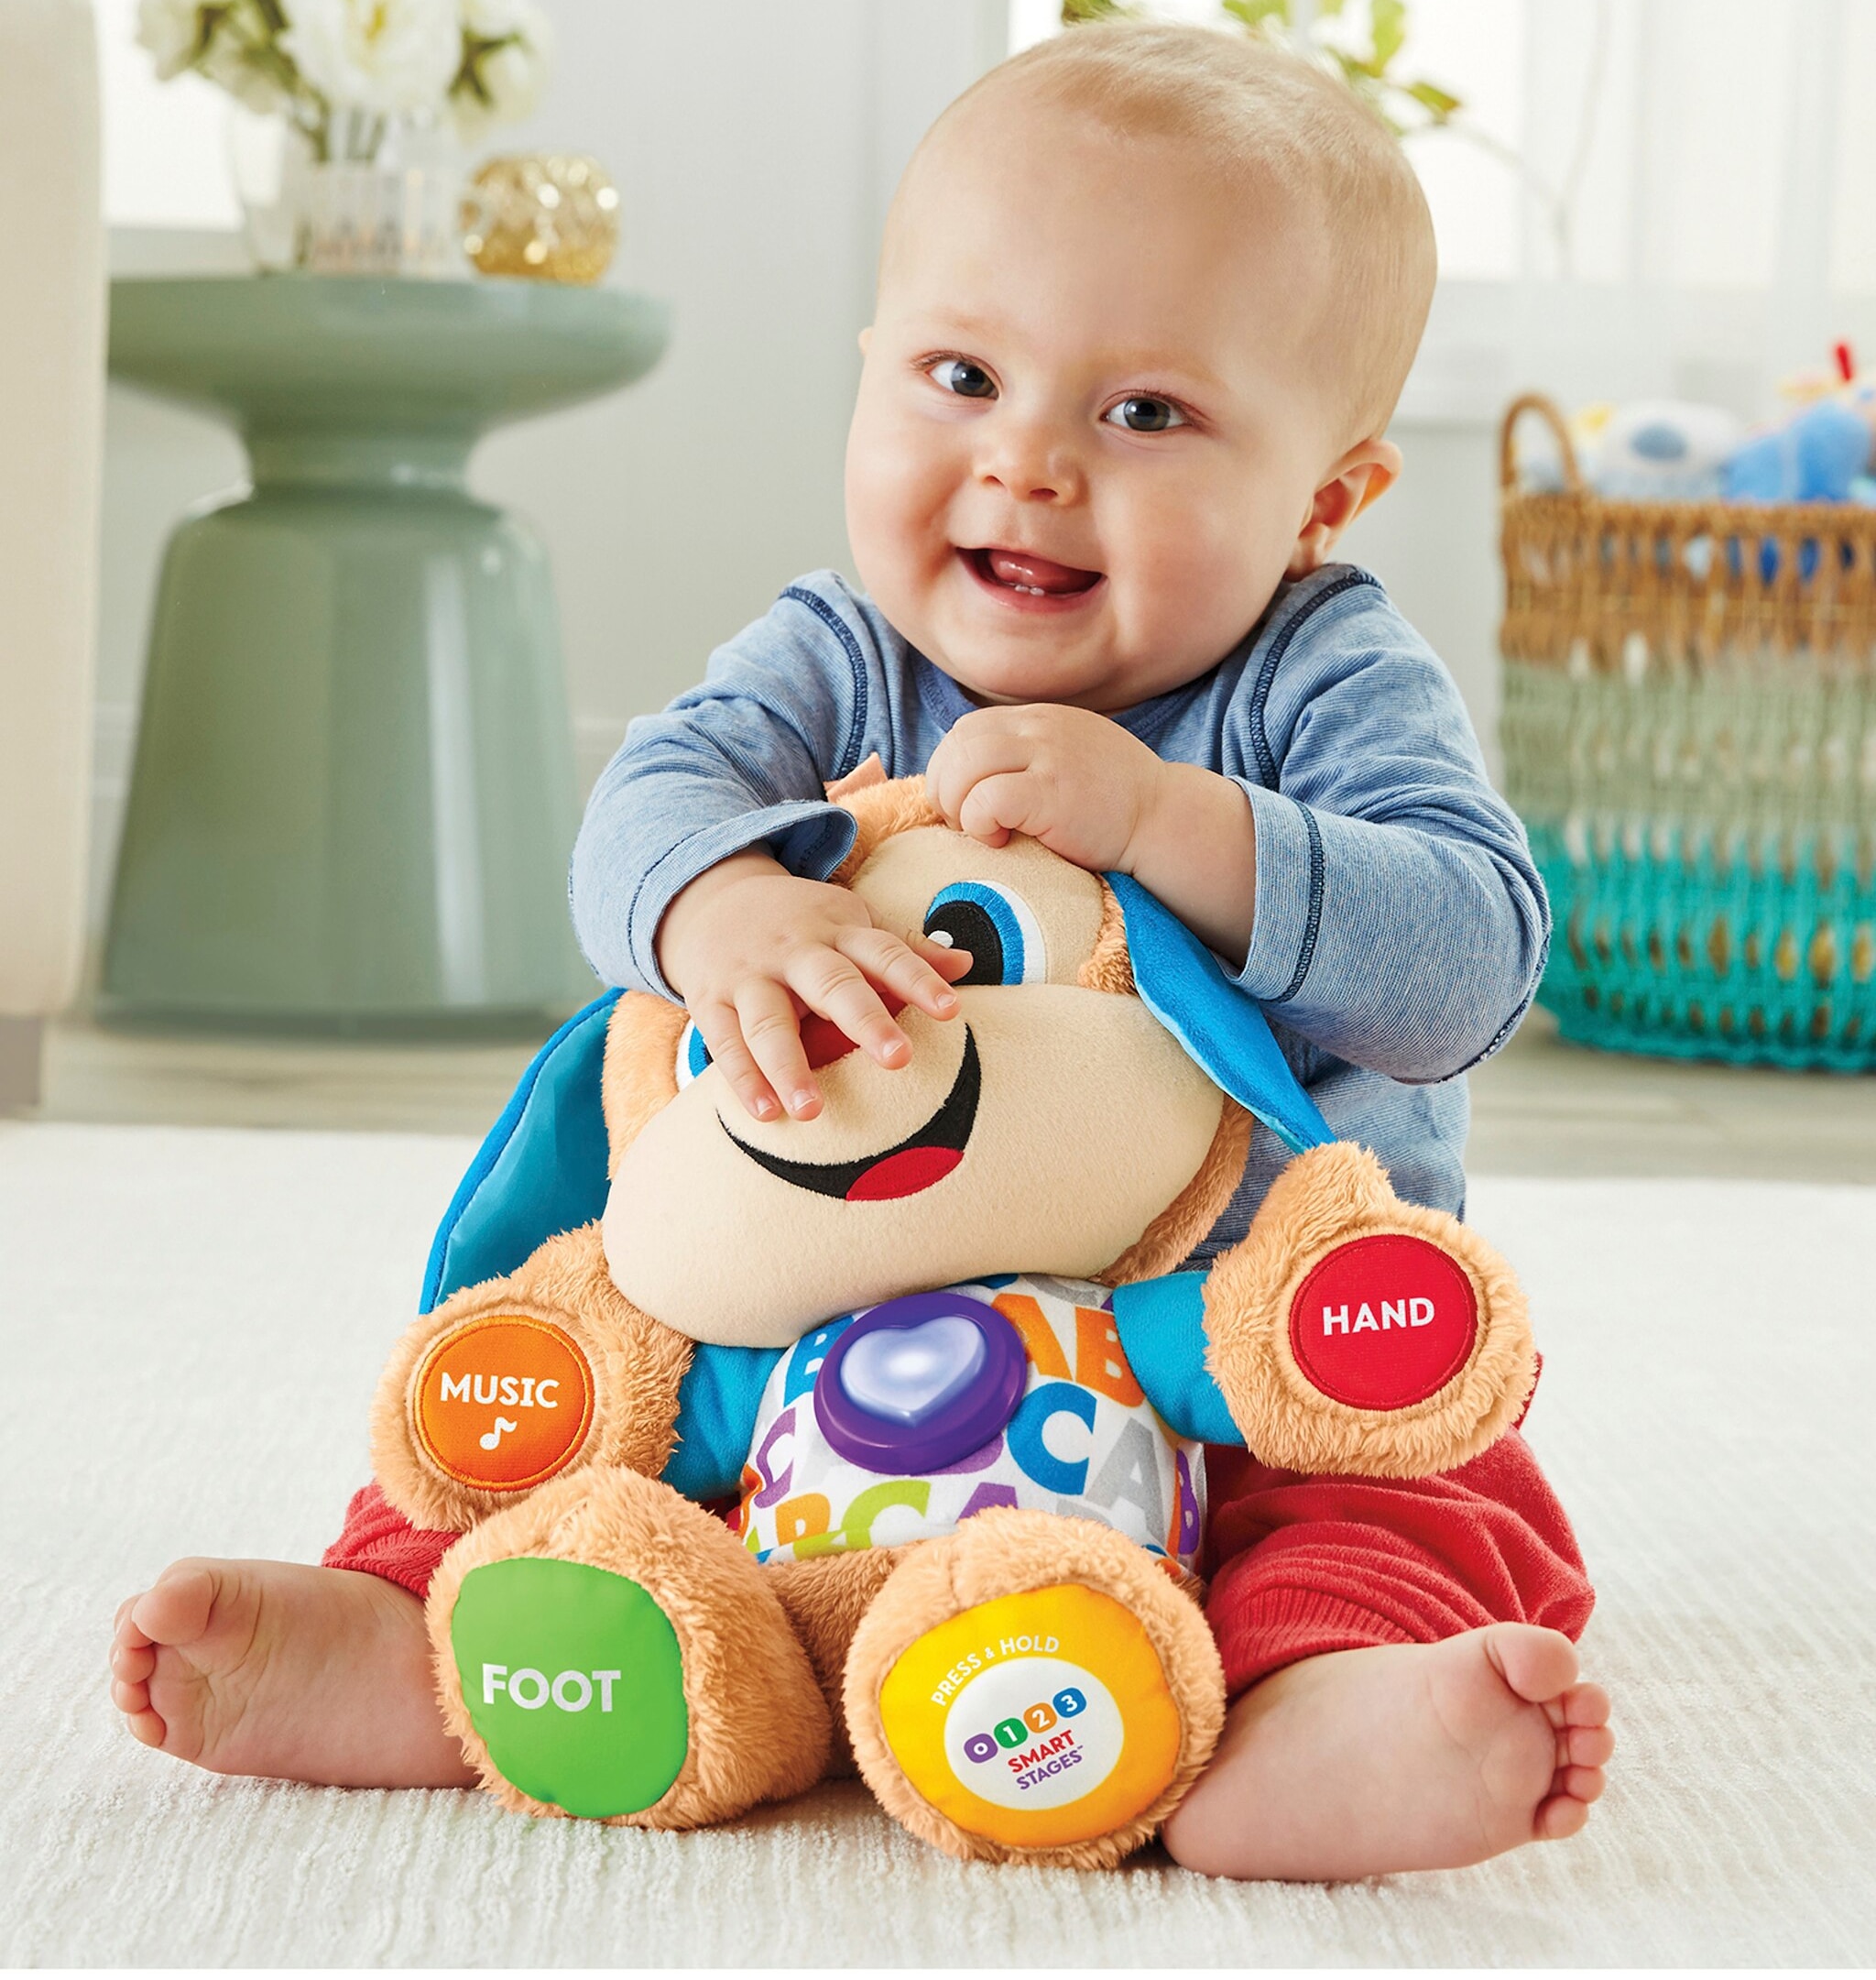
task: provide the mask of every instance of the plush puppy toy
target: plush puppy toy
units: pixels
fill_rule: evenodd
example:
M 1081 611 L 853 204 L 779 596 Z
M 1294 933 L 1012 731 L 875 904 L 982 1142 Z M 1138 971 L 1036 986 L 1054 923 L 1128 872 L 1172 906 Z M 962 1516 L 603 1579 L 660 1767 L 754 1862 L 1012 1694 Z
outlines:
M 668 1828 L 721 1821 L 855 1764 L 890 1814 L 954 1854 L 1109 1865 L 1154 1832 L 1208 1759 L 1224 1717 L 1221 1668 L 1197 1603 L 1205 1440 L 1247 1443 L 1266 1461 L 1303 1471 L 1412 1475 L 1449 1469 L 1483 1449 L 1517 1417 L 1534 1376 L 1522 1295 L 1504 1263 L 1455 1219 L 1397 1200 L 1371 1154 L 1335 1142 L 1249 1001 L 1160 903 L 1123 876 L 1096 877 L 1020 838 L 993 851 L 944 827 L 914 780 L 845 791 L 857 837 L 839 873 L 886 927 L 949 935 L 974 960 L 948 1023 L 903 1012 L 913 1060 L 888 1073 L 817 1018 L 802 1029 L 826 1101 L 814 1121 L 758 1124 L 743 1114 L 681 1008 L 640 993 L 600 1001 L 545 1047 L 472 1168 L 436 1242 L 425 1308 L 387 1367 L 374 1412 L 374 1460 L 387 1497 L 418 1526 L 464 1533 L 436 1574 L 427 1608 L 445 1716 L 490 1789 L 510 1808 Z M 1177 1270 L 1230 1199 L 1258 1120 L 1296 1151 L 1243 1242 L 1203 1274 Z

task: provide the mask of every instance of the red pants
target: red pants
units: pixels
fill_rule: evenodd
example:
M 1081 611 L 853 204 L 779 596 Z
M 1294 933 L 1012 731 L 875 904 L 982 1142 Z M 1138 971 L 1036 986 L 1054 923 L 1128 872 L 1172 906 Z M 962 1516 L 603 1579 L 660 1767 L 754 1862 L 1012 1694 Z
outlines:
M 1595 1600 L 1569 1524 L 1521 1435 L 1513 1430 L 1473 1461 L 1448 1473 L 1412 1482 L 1312 1476 L 1264 1467 L 1242 1450 L 1213 1446 L 1207 1452 L 1212 1575 L 1207 1611 L 1233 1697 L 1282 1666 L 1324 1652 L 1388 1643 L 1436 1641 L 1498 1620 L 1539 1624 L 1578 1637 Z M 415 1528 L 389 1506 L 375 1482 L 353 1495 L 342 1537 L 323 1556 L 323 1565 L 376 1573 L 423 1598 L 442 1555 L 458 1536 Z
M 1568 1521 L 1522 1437 L 1514 1429 L 1469 1463 L 1445 1473 L 1410 1482 L 1310 1475 L 1263 1466 L 1241 1449 L 1210 1447 L 1207 1453 L 1211 1576 L 1206 1614 L 1221 1652 L 1229 1696 L 1235 1696 L 1282 1666 L 1326 1651 L 1401 1642 L 1433 1642 L 1500 1620 L 1541 1624 L 1579 1637 L 1595 1598 Z

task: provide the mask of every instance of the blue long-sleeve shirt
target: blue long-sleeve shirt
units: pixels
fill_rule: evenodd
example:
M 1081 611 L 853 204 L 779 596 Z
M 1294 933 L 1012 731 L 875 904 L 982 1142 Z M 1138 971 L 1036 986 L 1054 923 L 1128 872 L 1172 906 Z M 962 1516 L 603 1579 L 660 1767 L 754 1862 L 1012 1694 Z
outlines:
M 1257 846 L 1253 933 L 1237 980 L 1265 1005 L 1280 1045 L 1336 1133 L 1374 1149 L 1405 1198 L 1459 1212 L 1468 1102 L 1461 1073 L 1505 1042 L 1534 994 L 1549 939 L 1549 910 L 1519 820 L 1490 785 L 1461 697 L 1445 667 L 1365 570 L 1334 564 L 1281 588 L 1255 629 L 1202 676 L 1113 717 L 1162 758 L 1198 765 L 1237 782 L 1253 809 Z M 637 719 L 593 791 L 573 856 L 571 888 L 575 930 L 591 964 L 607 982 L 671 995 L 653 947 L 662 913 L 688 881 L 735 852 L 763 843 L 793 872 L 824 880 L 849 849 L 855 826 L 823 788 L 877 752 L 889 777 L 920 773 L 950 726 L 976 705 L 835 573 L 823 570 L 788 586 L 770 610 L 713 654 L 705 680 L 659 714 Z M 1192 1263 L 1237 1242 L 1288 1154 L 1260 1125 L 1238 1191 Z

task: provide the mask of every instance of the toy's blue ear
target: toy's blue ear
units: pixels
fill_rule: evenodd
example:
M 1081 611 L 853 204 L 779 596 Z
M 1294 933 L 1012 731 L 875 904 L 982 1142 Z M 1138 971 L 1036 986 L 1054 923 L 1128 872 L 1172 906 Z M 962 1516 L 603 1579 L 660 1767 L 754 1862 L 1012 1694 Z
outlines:
M 1272 1036 L 1260 1003 L 1228 979 L 1214 955 L 1154 896 L 1127 875 L 1111 871 L 1104 876 L 1121 906 L 1134 981 L 1143 1002 L 1218 1087 L 1271 1129 L 1293 1153 L 1336 1139 L 1315 1105 L 1296 1078 Z
M 613 989 L 575 1014 L 543 1046 L 525 1071 L 511 1099 L 473 1160 L 435 1235 L 419 1310 L 427 1313 L 459 1288 L 514 1272 L 546 1239 L 590 1221 L 603 1212 L 606 1200 L 608 1144 L 602 1102 L 602 1067 L 607 1022 L 621 992 Z

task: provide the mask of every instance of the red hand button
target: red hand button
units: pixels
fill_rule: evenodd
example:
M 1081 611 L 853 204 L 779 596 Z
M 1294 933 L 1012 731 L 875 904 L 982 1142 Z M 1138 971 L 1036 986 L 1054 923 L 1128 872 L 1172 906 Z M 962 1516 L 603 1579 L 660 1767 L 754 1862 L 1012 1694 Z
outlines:
M 1326 1253 L 1305 1277 L 1292 1304 L 1289 1332 L 1293 1357 L 1307 1380 L 1325 1395 L 1352 1406 L 1381 1410 L 1405 1408 L 1436 1393 L 1465 1365 L 1472 1351 L 1478 1330 L 1477 1299 L 1469 1278 L 1444 1251 L 1423 1239 L 1390 1232 L 1353 1240 Z

